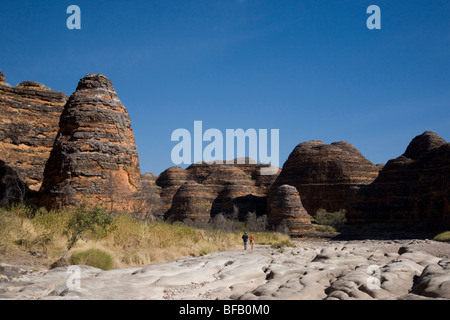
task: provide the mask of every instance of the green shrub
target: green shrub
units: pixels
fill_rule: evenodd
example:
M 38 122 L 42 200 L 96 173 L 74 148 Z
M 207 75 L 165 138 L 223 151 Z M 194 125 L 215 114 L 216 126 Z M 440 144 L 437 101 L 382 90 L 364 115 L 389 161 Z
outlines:
M 450 231 L 446 231 L 446 232 L 441 233 L 435 236 L 433 239 L 437 241 L 450 242 Z
M 87 250 L 74 253 L 71 258 L 70 262 L 75 265 L 86 265 L 90 266 L 104 270 L 109 270 L 113 268 L 114 262 L 112 256 L 102 250 L 93 248 Z
M 199 256 L 202 256 L 210 254 L 212 252 L 207 248 L 201 248 L 199 251 Z
M 346 222 L 346 210 L 344 209 L 334 212 L 328 212 L 324 209 L 319 209 L 314 217 L 317 223 L 321 225 L 328 226 L 332 227 L 335 231 L 341 231 Z
M 82 238 L 84 234 L 88 231 L 99 238 L 104 237 L 111 230 L 111 226 L 113 221 L 113 217 L 107 213 L 105 209 L 100 207 L 95 207 L 91 209 L 88 209 L 84 207 L 78 207 L 75 211 L 70 218 L 67 224 L 67 228 L 66 233 L 68 237 L 68 242 L 66 255 L 69 250 L 76 244 L 78 240 Z
M 271 245 L 272 248 L 279 248 L 281 249 L 283 247 L 296 247 L 296 245 L 289 240 L 283 240 L 276 242 Z

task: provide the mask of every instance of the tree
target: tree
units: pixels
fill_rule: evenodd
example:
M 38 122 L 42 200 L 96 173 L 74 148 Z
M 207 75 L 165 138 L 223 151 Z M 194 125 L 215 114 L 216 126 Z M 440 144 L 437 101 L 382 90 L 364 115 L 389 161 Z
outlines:
M 248 212 L 246 218 L 246 226 L 248 230 L 255 232 L 262 232 L 266 231 L 267 227 L 267 215 L 262 215 L 264 216 L 257 217 L 256 212 Z
M 113 217 L 106 212 L 105 209 L 97 206 L 92 209 L 87 209 L 82 206 L 77 208 L 73 216 L 68 221 L 66 233 L 68 237 L 67 251 L 64 254 L 62 258 L 65 258 L 69 251 L 74 247 L 78 240 L 82 238 L 85 232 L 90 231 L 95 234 L 105 236 L 108 232 L 112 230 Z
M 24 204 L 26 199 L 27 192 L 27 188 L 26 184 L 22 182 L 16 174 L 11 173 L 2 177 L 0 184 L 0 198 L 1 202 L 0 205 L 7 206 L 13 204 Z

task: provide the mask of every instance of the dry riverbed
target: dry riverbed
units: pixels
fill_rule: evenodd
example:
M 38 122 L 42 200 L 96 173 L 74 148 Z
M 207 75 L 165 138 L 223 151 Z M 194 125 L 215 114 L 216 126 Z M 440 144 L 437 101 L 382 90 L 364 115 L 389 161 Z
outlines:
M 281 299 L 315 299 L 450 299 L 450 244 L 428 240 L 410 240 L 318 241 L 295 241 L 296 247 L 274 248 L 256 245 L 254 250 L 236 250 L 219 252 L 199 257 L 191 257 L 165 263 L 141 267 L 104 271 L 86 266 L 74 266 L 49 270 L 34 270 L 25 266 L 0 264 L 0 299 L 155 299 L 159 300 L 170 299 L 212 299 Z

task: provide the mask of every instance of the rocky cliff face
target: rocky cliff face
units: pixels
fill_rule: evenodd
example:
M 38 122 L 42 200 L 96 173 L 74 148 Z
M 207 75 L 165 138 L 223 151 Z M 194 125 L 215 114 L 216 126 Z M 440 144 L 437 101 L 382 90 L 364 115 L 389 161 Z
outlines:
M 174 166 L 167 169 L 159 175 L 155 182 L 157 188 L 159 188 L 160 201 L 160 205 L 154 209 L 154 215 L 159 219 L 163 220 L 167 218 L 168 212 L 172 205 L 172 201 L 174 196 L 180 187 L 190 179 L 187 173 L 183 168 Z
M 304 208 L 298 192 L 295 187 L 287 185 L 280 185 L 275 191 L 271 193 L 268 199 L 268 225 L 270 229 L 275 230 L 285 227 L 288 229 L 291 236 L 301 236 L 303 235 L 312 229 L 311 222 L 313 219 Z
M 379 176 L 372 184 L 355 189 L 352 202 L 347 213 L 348 221 L 352 223 L 383 222 L 413 222 L 438 226 L 450 226 L 450 144 L 433 132 L 426 132 L 413 139 L 402 156 L 389 161 L 382 170 Z
M 248 212 L 255 212 L 258 217 L 267 213 L 269 225 L 273 228 L 284 225 L 297 235 L 310 228 L 311 218 L 320 207 L 330 212 L 346 208 L 349 223 L 388 222 L 417 222 L 450 227 L 450 144 L 432 132 L 427 132 L 413 139 L 402 156 L 389 161 L 386 165 L 373 165 L 351 144 L 344 142 L 328 144 L 318 141 L 305 142 L 297 145 L 280 171 L 272 176 L 260 175 L 265 165 L 253 164 L 247 158 L 242 165 L 237 160 L 232 164 L 196 163 L 187 168 L 171 167 L 157 177 L 151 174 L 140 174 L 139 160 L 128 112 L 119 99 L 111 83 L 105 76 L 90 74 L 81 79 L 76 90 L 70 98 L 37 82 L 25 81 L 14 87 L 5 84 L 5 75 L 0 71 L 0 201 L 5 204 L 10 200 L 21 201 L 40 190 L 40 204 L 50 209 L 82 203 L 103 205 L 113 212 L 124 211 L 137 214 L 144 219 L 158 218 L 173 221 L 190 221 L 203 223 L 220 214 L 228 218 L 245 221 Z
M 25 81 L 14 87 L 4 84 L 5 80 L 4 74 L 0 72 L 0 159 L 13 169 L 21 180 L 26 183 L 31 190 L 38 191 L 42 184 L 44 168 L 50 154 L 58 129 L 60 116 L 68 97 L 63 93 L 52 90 L 37 82 Z
M 257 164 L 251 164 L 247 158 L 243 164 L 238 164 L 237 160 L 232 164 L 196 163 L 185 169 L 178 167 L 172 167 L 163 172 L 156 180 L 156 186 L 160 188 L 161 205 L 159 207 L 157 216 L 173 221 L 189 220 L 202 223 L 218 214 L 222 214 L 229 218 L 244 220 L 248 212 L 254 212 L 260 215 L 266 213 L 266 197 L 270 186 L 278 175 L 268 176 L 261 176 L 259 171 L 267 165 Z
M 120 101 L 110 81 L 103 75 L 90 74 L 80 80 L 76 90 L 70 97 L 62 113 L 59 126 L 59 130 L 49 159 L 45 168 L 41 204 L 49 208 L 57 208 L 82 202 L 93 204 L 103 204 L 111 211 L 144 212 L 145 202 L 141 194 L 139 159 L 129 116 L 127 110 Z
M 378 175 L 379 169 L 368 160 L 352 145 L 346 142 L 337 142 L 330 144 L 325 144 L 320 141 L 311 141 L 298 144 L 292 152 L 283 167 L 281 172 L 271 188 L 270 194 L 277 192 L 277 188 L 283 184 L 287 184 L 295 187 L 298 191 L 304 206 L 308 213 L 314 216 L 318 209 L 322 208 L 330 212 L 337 211 L 347 206 L 347 201 L 352 187 L 363 184 L 370 184 Z
M 178 221 L 191 221 L 197 223 L 207 223 L 210 219 L 210 213 L 212 204 L 215 199 L 215 195 L 206 185 L 200 184 L 191 180 L 183 184 L 177 191 L 173 198 L 171 208 L 167 218 L 169 222 Z
M 260 176 L 261 164 L 250 164 L 249 159 L 246 159 L 246 164 L 238 164 L 236 159 L 235 164 L 194 164 L 187 169 L 195 181 L 207 187 L 215 196 L 210 212 L 212 217 L 218 214 L 223 214 L 229 218 L 234 218 L 244 221 L 247 211 L 239 210 L 244 208 L 243 197 L 250 195 L 257 197 L 265 197 L 272 181 L 261 182 Z M 264 178 L 271 178 L 265 175 Z M 254 211 L 256 210 L 256 205 Z
M 141 179 L 142 193 L 143 197 L 146 201 L 148 206 L 146 214 L 143 218 L 146 220 L 151 220 L 156 218 L 159 220 L 163 220 L 164 216 L 164 210 L 163 212 L 165 206 L 161 197 L 162 188 L 156 184 L 157 176 L 151 173 L 141 174 Z

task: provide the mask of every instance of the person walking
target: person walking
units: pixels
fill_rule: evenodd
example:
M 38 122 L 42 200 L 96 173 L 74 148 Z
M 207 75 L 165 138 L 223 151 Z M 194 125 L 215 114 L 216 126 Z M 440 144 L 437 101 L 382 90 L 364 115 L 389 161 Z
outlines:
M 251 235 L 250 236 L 249 240 L 250 242 L 251 250 L 253 250 L 254 242 L 254 238 L 253 234 Z
M 246 250 L 247 249 L 248 239 L 249 238 L 247 233 L 246 231 L 242 237 L 244 245 L 244 250 Z

